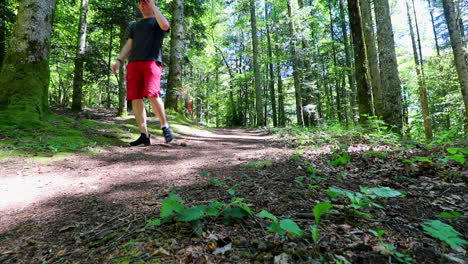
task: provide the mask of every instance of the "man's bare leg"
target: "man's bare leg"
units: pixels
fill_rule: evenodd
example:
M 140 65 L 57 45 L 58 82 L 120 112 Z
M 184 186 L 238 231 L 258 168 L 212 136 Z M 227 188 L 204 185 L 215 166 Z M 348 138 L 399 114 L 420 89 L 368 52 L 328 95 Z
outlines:
M 163 132 L 163 135 L 165 139 L 166 143 L 168 143 L 173 142 L 175 138 L 174 137 L 169 126 L 166 115 L 165 114 L 164 104 L 161 98 L 159 97 L 149 97 L 149 100 L 151 103 L 154 114 L 157 116 L 160 121 Z
M 141 133 L 146 134 L 147 138 L 149 135 L 146 123 L 146 111 L 143 103 L 143 99 L 135 99 L 137 100 L 132 100 L 132 106 L 134 115 L 136 119 L 137 124 Z
M 161 124 L 161 127 L 165 126 L 169 126 L 168 125 L 167 119 L 165 113 L 164 104 L 161 98 L 159 97 L 148 97 L 149 100 L 152 106 L 153 111 L 159 120 Z

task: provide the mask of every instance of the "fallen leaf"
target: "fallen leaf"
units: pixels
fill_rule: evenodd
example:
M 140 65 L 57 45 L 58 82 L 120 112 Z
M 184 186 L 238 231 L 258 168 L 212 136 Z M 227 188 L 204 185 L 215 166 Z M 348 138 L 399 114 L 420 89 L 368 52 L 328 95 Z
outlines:
M 69 230 L 76 228 L 76 225 L 72 224 L 70 225 L 68 225 L 63 227 L 59 229 L 59 232 L 62 233 L 67 231 L 71 231 Z
M 163 255 L 167 256 L 171 255 L 168 251 L 161 247 L 151 253 L 152 256 L 159 255 Z
M 228 251 L 232 249 L 232 243 L 230 243 L 225 246 L 220 248 L 216 248 L 213 252 L 214 255 L 220 254 L 224 254 Z

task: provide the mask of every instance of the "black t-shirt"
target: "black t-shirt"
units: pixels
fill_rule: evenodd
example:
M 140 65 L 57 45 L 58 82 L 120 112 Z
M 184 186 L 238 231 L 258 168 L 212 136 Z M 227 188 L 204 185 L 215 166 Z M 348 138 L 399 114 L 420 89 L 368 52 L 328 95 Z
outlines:
M 153 16 L 152 18 L 146 18 L 130 24 L 128 30 L 128 34 L 127 38 L 133 40 L 129 62 L 136 61 L 157 61 L 162 63 L 162 47 L 163 39 L 167 31 L 163 31 L 160 27 L 156 20 Z

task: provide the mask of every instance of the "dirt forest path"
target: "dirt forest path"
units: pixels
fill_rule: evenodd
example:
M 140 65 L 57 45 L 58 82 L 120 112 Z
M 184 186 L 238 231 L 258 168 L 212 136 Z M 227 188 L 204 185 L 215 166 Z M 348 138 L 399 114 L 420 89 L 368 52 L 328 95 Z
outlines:
M 158 201 L 165 198 L 169 191 L 176 186 L 185 186 L 208 180 L 197 177 L 201 173 L 222 176 L 227 170 L 260 158 L 266 154 L 280 151 L 271 142 L 272 137 L 257 131 L 241 129 L 217 129 L 213 130 L 196 130 L 190 135 L 178 135 L 175 144 L 164 144 L 161 138 L 154 137 L 150 147 L 110 147 L 95 155 L 77 154 L 57 161 L 41 162 L 24 159 L 12 159 L 1 161 L 0 192 L 0 233 L 0 253 L 24 249 L 35 257 L 45 255 L 33 247 L 49 240 L 47 248 L 59 247 L 61 242 L 60 233 L 67 227 L 85 232 L 105 223 L 114 216 L 124 214 L 128 215 L 132 214 L 151 213 Z
M 395 258 L 390 259 L 387 250 L 378 244 L 382 241 L 367 230 L 385 230 L 384 242 L 396 246 L 391 255 L 403 252 L 417 263 L 440 263 L 442 253 L 448 259 L 447 263 L 458 263 L 466 257 L 466 251 L 440 251 L 441 242 L 424 233 L 420 224 L 442 212 L 458 211 L 465 215 L 468 202 L 466 174 L 468 165 L 454 162 L 433 166 L 415 164 L 408 166 L 404 160 L 418 157 L 443 156 L 445 149 L 429 149 L 421 147 L 406 148 L 396 145 L 374 143 L 361 137 L 319 138 L 311 139 L 310 145 L 298 138 L 276 138 L 261 131 L 242 129 L 197 130 L 184 125 L 172 125 L 178 133 L 176 144 L 164 144 L 162 137 L 153 137 L 151 146 L 133 148 L 115 145 L 102 149 L 97 155 L 77 154 L 46 162 L 15 158 L 0 161 L 0 263 L 256 263 L 274 263 L 274 259 L 285 254 L 299 263 L 315 263 L 321 257 L 332 263 L 344 258 L 353 263 L 396 263 Z M 329 187 L 358 191 L 364 186 L 372 187 L 383 186 L 404 192 L 405 196 L 377 200 L 386 209 L 364 208 L 370 217 L 361 217 L 348 209 L 349 201 L 341 199 L 333 201 L 334 211 L 322 218 L 320 229 L 322 236 L 318 246 L 311 242 L 310 233 L 300 238 L 281 236 L 268 231 L 269 220 L 252 217 L 232 219 L 225 216 L 203 218 L 203 235 L 195 235 L 190 222 L 171 221 L 156 228 L 144 228 L 148 220 L 158 218 L 162 204 L 170 192 L 176 192 L 187 208 L 202 205 L 209 206 L 212 200 L 227 205 L 238 196 L 255 214 L 265 210 L 282 219 L 292 219 L 305 231 L 314 223 L 313 206 L 330 199 L 326 192 Z M 341 166 L 331 166 L 330 162 L 339 144 L 347 144 L 351 161 Z M 468 221 L 462 219 L 450 222 L 461 234 L 468 234 Z M 386 155 L 364 155 L 378 150 Z M 229 245 L 224 254 L 213 254 Z M 102 118 L 104 123 L 111 118 Z
M 164 192 L 172 186 L 180 186 L 192 184 L 198 180 L 197 175 L 207 169 L 219 168 L 220 170 L 243 163 L 247 160 L 259 158 L 266 153 L 273 151 L 270 140 L 272 136 L 264 135 L 259 132 L 240 129 L 218 129 L 210 131 L 197 131 L 195 135 L 185 136 L 179 135 L 175 144 L 164 144 L 161 138 L 153 138 L 153 145 L 146 147 L 115 147 L 107 148 L 97 155 L 75 155 L 65 159 L 46 163 L 28 160 L 9 160 L 1 162 L 2 171 L 0 179 L 0 211 L 1 218 L 0 231 L 5 231 L 18 224 L 18 220 L 26 220 L 32 216 L 39 214 L 43 217 L 53 214 L 63 214 L 68 212 L 56 208 L 53 203 L 59 203 L 62 199 L 76 198 L 86 195 L 104 195 L 114 203 L 131 204 L 150 199 L 155 193 L 154 186 L 158 192 Z

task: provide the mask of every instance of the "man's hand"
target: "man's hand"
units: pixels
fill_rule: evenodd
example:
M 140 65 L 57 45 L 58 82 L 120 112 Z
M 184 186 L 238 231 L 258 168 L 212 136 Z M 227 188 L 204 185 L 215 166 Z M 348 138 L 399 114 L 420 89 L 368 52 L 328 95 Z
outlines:
M 121 65 L 120 61 L 118 59 L 115 64 L 113 64 L 111 68 L 112 68 L 112 72 L 115 74 L 116 74 Z

